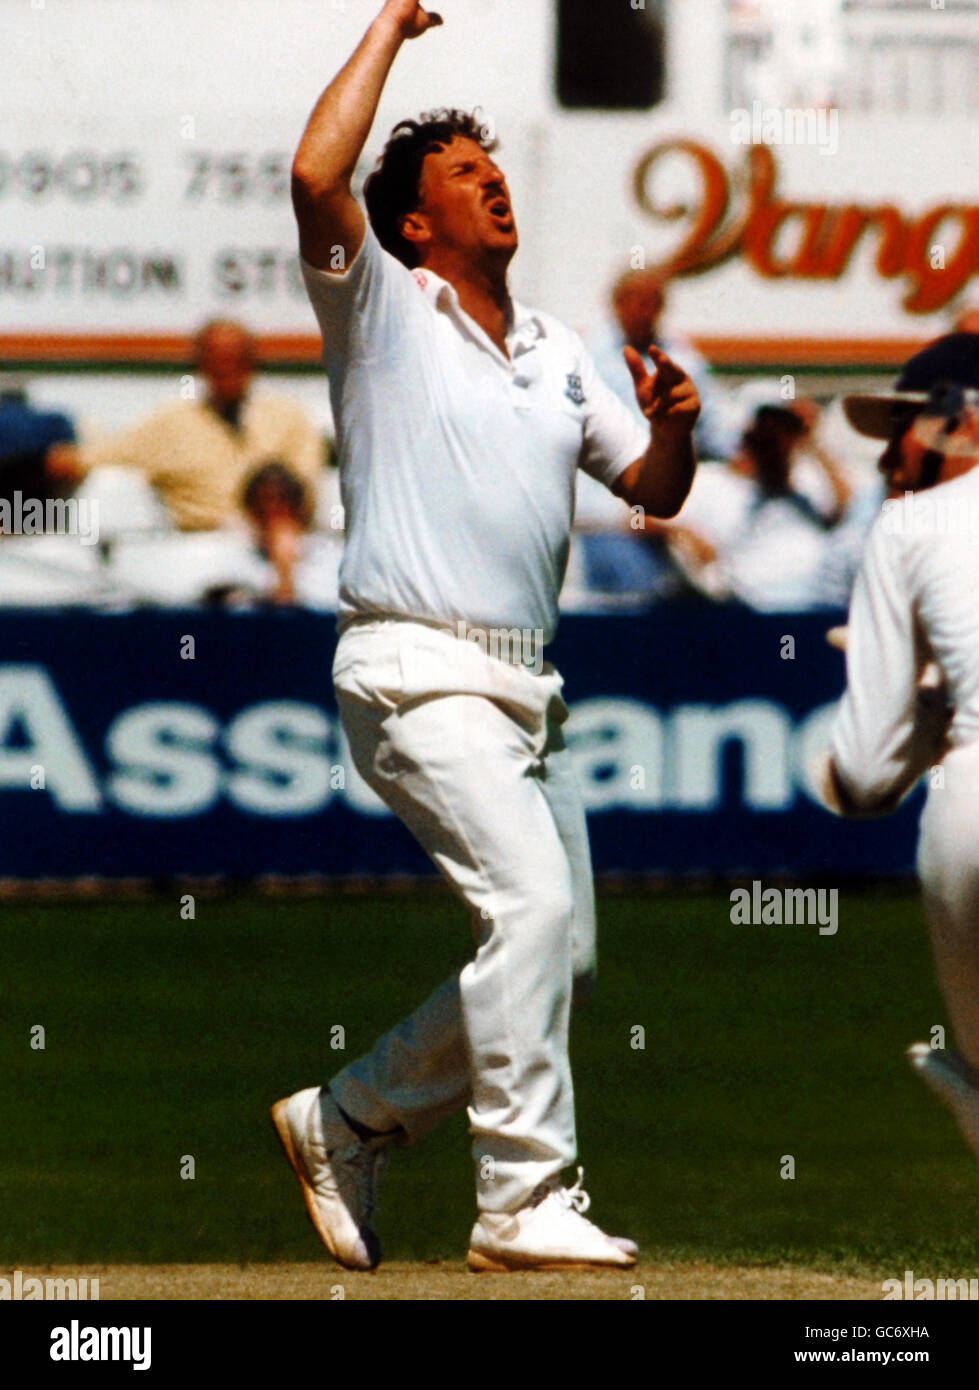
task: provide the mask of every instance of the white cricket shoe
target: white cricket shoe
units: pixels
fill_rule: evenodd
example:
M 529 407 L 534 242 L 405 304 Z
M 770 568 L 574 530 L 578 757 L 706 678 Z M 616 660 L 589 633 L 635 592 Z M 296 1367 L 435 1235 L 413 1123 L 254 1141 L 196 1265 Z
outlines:
M 347 1125 L 328 1090 L 312 1086 L 278 1102 L 270 1108 L 273 1124 L 291 1165 L 298 1178 L 311 1221 L 330 1253 L 343 1267 L 371 1271 L 381 1260 L 380 1240 L 369 1225 L 375 1202 L 375 1184 L 377 1171 L 387 1139 L 381 1138 L 366 1143 Z
M 577 1181 L 572 1188 L 563 1188 L 556 1179 L 538 1188 L 528 1204 L 514 1213 L 481 1212 L 472 1230 L 467 1265 L 473 1271 L 507 1272 L 519 1270 L 552 1270 L 605 1267 L 630 1268 L 635 1264 L 638 1248 L 633 1241 L 607 1235 L 583 1215 L 590 1205 L 590 1198 L 582 1189 L 583 1169 L 579 1168 Z
M 922 1078 L 952 1109 L 965 1140 L 979 1159 L 979 1074 L 957 1053 L 933 1048 L 927 1043 L 913 1044 L 907 1051 L 908 1060 Z

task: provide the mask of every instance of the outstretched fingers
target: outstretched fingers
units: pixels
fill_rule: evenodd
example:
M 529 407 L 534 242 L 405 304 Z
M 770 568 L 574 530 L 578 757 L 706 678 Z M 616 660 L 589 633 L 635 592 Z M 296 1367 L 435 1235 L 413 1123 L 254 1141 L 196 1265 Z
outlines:
M 649 374 L 641 356 L 637 350 L 631 346 L 626 346 L 623 350 L 624 359 L 637 389 L 648 378 Z
M 649 421 L 667 416 L 677 423 L 685 420 L 694 421 L 699 413 L 700 404 L 695 385 L 684 369 L 658 347 L 652 343 L 647 351 L 655 370 L 650 374 L 640 353 L 629 345 L 623 349 L 624 359 L 633 379 L 638 405 Z

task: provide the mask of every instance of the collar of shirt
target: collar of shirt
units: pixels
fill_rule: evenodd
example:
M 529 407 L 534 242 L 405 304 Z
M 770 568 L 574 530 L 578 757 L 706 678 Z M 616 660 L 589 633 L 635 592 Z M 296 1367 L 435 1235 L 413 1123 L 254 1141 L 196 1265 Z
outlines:
M 235 434 L 240 434 L 244 427 L 243 418 L 245 414 L 248 402 L 247 393 L 234 402 L 221 406 L 209 397 L 202 402 L 203 408 L 219 419 Z
M 511 298 L 506 341 L 510 356 L 506 357 L 488 335 L 461 307 L 456 289 L 447 281 L 428 269 L 416 268 L 411 273 L 420 290 L 436 310 L 448 314 L 459 328 L 486 350 L 513 376 L 537 376 L 529 362 L 521 363 L 519 359 L 536 350 L 538 341 L 547 337 L 546 325 L 537 314 Z

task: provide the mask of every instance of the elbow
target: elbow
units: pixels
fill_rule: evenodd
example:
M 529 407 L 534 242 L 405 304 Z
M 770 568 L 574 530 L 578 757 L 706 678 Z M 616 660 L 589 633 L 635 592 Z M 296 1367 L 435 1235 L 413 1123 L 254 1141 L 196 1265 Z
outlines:
M 311 163 L 304 158 L 301 150 L 295 155 L 291 168 L 291 187 L 294 199 L 297 194 L 306 194 L 315 182 L 315 173 Z
M 662 468 L 646 454 L 629 465 L 611 489 L 613 494 L 621 498 L 632 508 L 640 508 L 645 515 L 660 521 L 669 521 L 676 517 L 684 506 L 692 487 L 695 465 L 692 455 L 678 468 Z
M 668 499 L 659 499 L 657 506 L 648 506 L 644 509 L 651 514 L 656 520 L 667 521 L 675 519 L 682 509 L 689 491 L 684 491 L 680 496 Z
M 645 494 L 634 499 L 653 517 L 662 521 L 670 521 L 677 517 L 689 497 L 692 488 L 696 464 L 692 455 L 678 468 L 667 470 L 660 470 Z
M 293 205 L 297 213 L 318 207 L 346 191 L 343 179 L 320 167 L 300 153 L 294 159 L 291 170 L 291 192 Z
M 644 512 L 656 520 L 669 521 L 677 517 L 685 504 L 690 491 L 690 484 L 665 489 L 661 487 L 655 491 L 642 496 L 633 496 L 632 502 L 641 506 Z

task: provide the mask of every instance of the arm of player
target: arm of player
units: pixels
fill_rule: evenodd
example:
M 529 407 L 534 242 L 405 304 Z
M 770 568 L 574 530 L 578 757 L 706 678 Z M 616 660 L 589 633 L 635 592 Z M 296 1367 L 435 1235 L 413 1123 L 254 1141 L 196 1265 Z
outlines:
M 690 490 L 696 466 L 692 435 L 700 412 L 700 399 L 695 385 L 687 373 L 653 344 L 649 350 L 656 372 L 649 374 L 639 353 L 631 347 L 624 348 L 624 357 L 632 375 L 639 407 L 651 426 L 651 438 L 646 453 L 627 467 L 612 490 L 631 506 L 640 506 L 654 517 L 669 518 L 678 513 Z
M 321 95 L 311 115 L 295 155 L 292 168 L 292 200 L 299 228 L 301 254 L 308 264 L 320 270 L 340 270 L 355 257 L 363 241 L 366 223 L 363 211 L 350 190 L 353 174 L 372 125 L 387 76 L 403 41 L 417 37 L 442 22 L 439 15 L 427 12 L 416 0 L 387 0 L 350 59 Z
M 852 597 L 846 645 L 847 659 L 847 688 L 833 724 L 826 775 L 832 809 L 849 816 L 890 814 L 928 768 L 941 757 L 946 720 L 942 692 L 920 690 L 919 680 L 930 655 L 916 621 L 902 557 L 894 536 L 888 535 L 879 522 L 873 530 Z

